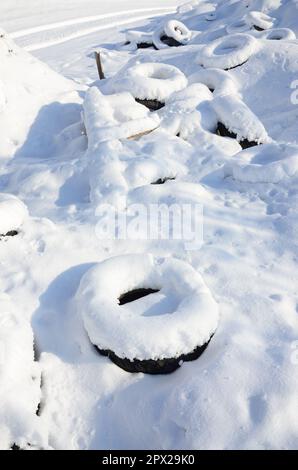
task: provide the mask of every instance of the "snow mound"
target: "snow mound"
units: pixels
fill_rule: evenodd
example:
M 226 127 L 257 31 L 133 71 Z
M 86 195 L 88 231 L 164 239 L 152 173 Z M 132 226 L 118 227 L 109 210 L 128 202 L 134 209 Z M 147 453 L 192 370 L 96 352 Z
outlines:
M 112 140 L 130 138 L 137 135 L 149 132 L 159 126 L 159 117 L 155 114 L 151 114 L 145 106 L 138 104 L 130 93 L 126 92 L 109 95 L 104 95 L 95 87 L 91 87 L 86 94 L 84 104 L 84 121 L 88 137 L 89 149 L 95 147 L 101 142 Z
M 125 255 L 108 259 L 92 268 L 83 277 L 76 297 L 78 310 L 82 313 L 85 327 L 91 342 L 100 349 L 113 351 L 120 358 L 147 360 L 152 359 L 173 358 L 189 353 L 208 342 L 218 326 L 218 308 L 202 278 L 189 264 L 176 259 L 155 260 L 151 255 L 142 254 L 140 255 Z M 159 291 L 154 294 L 124 305 L 118 305 L 120 296 L 130 291 L 142 288 L 149 288 Z
M 245 150 L 234 156 L 233 160 L 225 165 L 224 170 L 225 176 L 232 176 L 235 180 L 252 183 L 277 183 L 286 178 L 292 177 L 296 175 L 298 171 L 298 146 L 273 143 Z
M 171 94 L 184 88 L 187 86 L 187 80 L 185 76 L 177 67 L 166 64 L 156 63 L 145 63 L 141 64 L 138 64 L 118 73 L 109 84 L 113 92 L 128 91 L 136 98 L 143 100 L 157 100 L 161 102 L 165 102 Z
M 27 208 L 23 202 L 16 197 L 12 195 L 0 193 L 0 235 L 5 235 L 9 232 L 18 230 L 22 225 L 28 216 L 28 212 Z

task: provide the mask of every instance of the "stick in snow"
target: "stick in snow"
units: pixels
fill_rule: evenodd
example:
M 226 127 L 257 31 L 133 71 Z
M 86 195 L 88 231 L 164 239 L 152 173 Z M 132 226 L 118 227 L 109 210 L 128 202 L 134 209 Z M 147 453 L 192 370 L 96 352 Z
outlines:
M 102 66 L 100 54 L 99 52 L 95 52 L 95 56 L 98 72 L 100 80 L 105 79 L 105 77 Z

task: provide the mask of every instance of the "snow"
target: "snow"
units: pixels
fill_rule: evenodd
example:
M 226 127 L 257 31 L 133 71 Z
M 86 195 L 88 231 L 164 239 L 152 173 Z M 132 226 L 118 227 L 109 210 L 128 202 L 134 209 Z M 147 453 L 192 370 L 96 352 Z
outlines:
M 87 132 L 89 149 L 95 148 L 101 142 L 126 138 L 130 138 L 136 135 L 152 131 L 158 126 L 159 122 L 158 116 L 155 115 L 151 117 L 148 109 L 137 103 L 132 95 L 127 92 L 104 96 L 96 87 L 92 87 L 87 91 L 84 103 L 84 121 Z
M 151 255 L 127 255 L 111 258 L 99 264 L 86 273 L 82 279 L 77 296 L 78 312 L 83 312 L 84 325 L 93 344 L 104 350 L 112 350 L 118 357 L 143 360 L 150 359 L 156 360 L 166 358 L 173 358 L 194 351 L 196 347 L 207 343 L 217 327 L 218 321 L 218 308 L 201 277 L 191 266 L 179 260 L 169 259 L 153 259 Z M 140 288 L 147 288 L 158 289 L 159 292 L 123 306 L 118 305 L 118 299 L 122 294 Z M 117 279 L 114 278 L 117 271 Z
M 298 146 L 281 144 L 273 144 L 264 145 L 258 150 L 255 148 L 248 149 L 237 154 L 233 160 L 225 165 L 224 170 L 226 176 L 232 176 L 239 181 L 255 183 L 261 182 L 266 183 L 277 183 L 286 178 L 294 176 L 298 171 Z
M 232 34 L 227 37 L 217 39 L 203 47 L 196 58 L 197 62 L 206 68 L 213 67 L 223 69 L 230 69 L 241 65 L 247 61 L 253 53 L 257 51 L 258 44 L 253 37 L 247 34 L 237 33 L 239 34 Z
M 0 193 L 0 234 L 5 236 L 8 232 L 15 231 L 21 228 L 28 215 L 27 207 L 17 198 L 12 195 L 9 195 L 4 193 Z
M 164 30 L 164 31 L 168 37 L 174 38 L 175 40 L 181 44 L 187 44 L 191 38 L 191 32 L 183 23 L 176 20 L 170 20 L 166 22 L 165 21 Z
M 275 18 L 273 18 L 266 14 L 259 11 L 251 11 L 246 15 L 245 19 L 249 26 L 253 27 L 254 26 L 255 26 L 261 29 L 266 30 L 271 28 L 274 26 Z
M 163 103 L 174 92 L 185 88 L 187 84 L 187 80 L 184 74 L 177 68 L 168 64 L 150 63 L 146 63 L 144 64 L 138 64 L 129 68 L 124 71 L 120 70 L 118 74 L 113 79 L 110 87 L 113 92 L 126 91 L 130 92 L 134 97 L 143 100 L 157 100 Z
M 171 0 L 157 1 L 113 0 L 104 3 L 97 0 L 13 0 L 0 3 L 1 26 L 11 34 L 0 38 L 0 184 L 1 202 L 10 200 L 9 219 L 22 207 L 24 220 L 17 220 L 19 235 L 0 239 L 0 448 L 9 449 L 15 444 L 22 448 L 63 449 L 296 449 L 298 432 L 297 311 L 298 156 L 296 86 L 298 74 L 298 2 L 286 0 L 218 0 L 182 2 Z M 212 340 L 203 355 L 166 377 L 127 373 L 96 352 L 85 330 L 91 309 L 91 298 L 78 299 L 79 285 L 104 266 L 114 265 L 106 278 L 91 285 L 95 295 L 113 293 L 108 299 L 109 310 L 92 310 L 111 326 L 111 315 L 120 309 L 115 300 L 121 283 L 121 290 L 144 280 L 141 268 L 150 255 L 152 260 L 165 259 L 171 275 L 162 274 L 162 283 L 157 283 L 163 265 L 154 264 L 152 280 L 162 291 L 121 307 L 142 323 L 149 318 L 140 315 L 162 296 L 166 285 L 172 294 L 160 300 L 160 315 L 150 319 L 161 322 L 182 303 L 197 327 L 203 318 L 185 305 L 190 285 L 203 286 L 215 313 L 209 331 L 216 327 L 215 308 L 221 317 Z M 108 202 L 121 216 L 129 214 L 130 204 L 141 203 L 145 205 L 174 202 L 203 204 L 204 240 L 200 249 L 186 250 L 183 242 L 152 240 L 104 240 L 97 237 L 98 207 Z M 191 39 L 180 47 L 137 49 L 124 44 L 127 38 L 151 37 L 169 21 L 181 21 L 191 32 Z M 104 339 L 128 353 L 136 346 L 146 358 L 154 334 L 135 343 L 120 335 L 105 334 Z M 165 102 L 164 108 L 152 113 L 133 100 L 140 92 Z M 100 51 L 106 79 L 99 81 L 93 51 Z M 266 19 L 266 31 L 250 29 L 246 18 Z M 219 118 L 238 138 L 215 135 Z M 262 144 L 243 151 L 238 141 L 245 137 Z M 103 331 L 95 321 L 88 333 L 103 341 Z M 192 329 L 188 329 L 185 341 L 180 336 L 175 345 L 191 346 Z M 156 343 L 158 354 L 173 336 L 165 334 L 165 341 Z M 134 133 L 145 129 L 153 132 L 130 139 Z M 129 325 L 122 316 L 123 333 Z M 158 79 L 150 77 L 152 70 L 158 73 Z M 173 177 L 163 184 L 150 184 Z M 135 271 L 131 260 L 138 259 Z
M 244 103 L 235 96 L 227 95 L 229 96 L 220 96 L 213 99 L 212 106 L 218 117 L 219 122 L 223 123 L 230 131 L 237 135 L 237 140 L 247 139 L 251 142 L 264 143 L 268 142 L 269 138 L 263 125 L 259 120 L 249 109 Z

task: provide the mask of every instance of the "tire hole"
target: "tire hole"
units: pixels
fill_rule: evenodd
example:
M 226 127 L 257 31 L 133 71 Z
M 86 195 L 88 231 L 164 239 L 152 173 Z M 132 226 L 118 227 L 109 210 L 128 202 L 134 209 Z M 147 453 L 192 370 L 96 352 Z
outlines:
M 147 296 L 151 294 L 159 292 L 159 289 L 143 288 L 138 288 L 140 289 L 135 289 L 126 293 L 122 294 L 119 298 L 119 305 L 123 305 L 134 301 Z

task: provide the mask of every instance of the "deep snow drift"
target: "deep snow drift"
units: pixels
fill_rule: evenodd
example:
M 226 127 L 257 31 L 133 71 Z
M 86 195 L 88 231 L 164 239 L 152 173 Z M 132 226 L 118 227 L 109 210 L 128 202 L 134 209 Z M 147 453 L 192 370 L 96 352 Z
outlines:
M 0 6 L 2 25 L 11 35 L 1 32 L 0 52 L 0 447 L 29 449 L 230 448 L 297 448 L 298 430 L 298 317 L 297 266 L 298 202 L 298 146 L 297 129 L 298 107 L 298 2 L 283 0 L 232 0 L 176 2 L 143 2 L 114 0 L 99 8 L 96 0 L 52 2 L 15 0 Z M 189 251 L 181 240 L 109 240 L 99 237 L 98 208 L 105 203 L 129 218 L 131 204 L 203 204 L 203 245 Z M 120 357 L 154 358 L 184 352 L 207 340 L 215 333 L 208 347 L 199 359 L 185 363 L 171 375 L 157 376 L 127 373 L 95 350 L 91 342 L 115 349 Z M 158 292 L 123 306 L 116 303 L 123 292 L 140 287 L 150 287 Z M 98 80 L 93 51 L 100 50 L 106 80 Z M 147 107 L 151 101 L 160 103 L 152 113 Z M 130 342 L 130 330 L 138 330 L 134 340 Z M 34 51 L 34 57 L 18 46 Z M 164 273 L 160 259 L 168 266 Z

